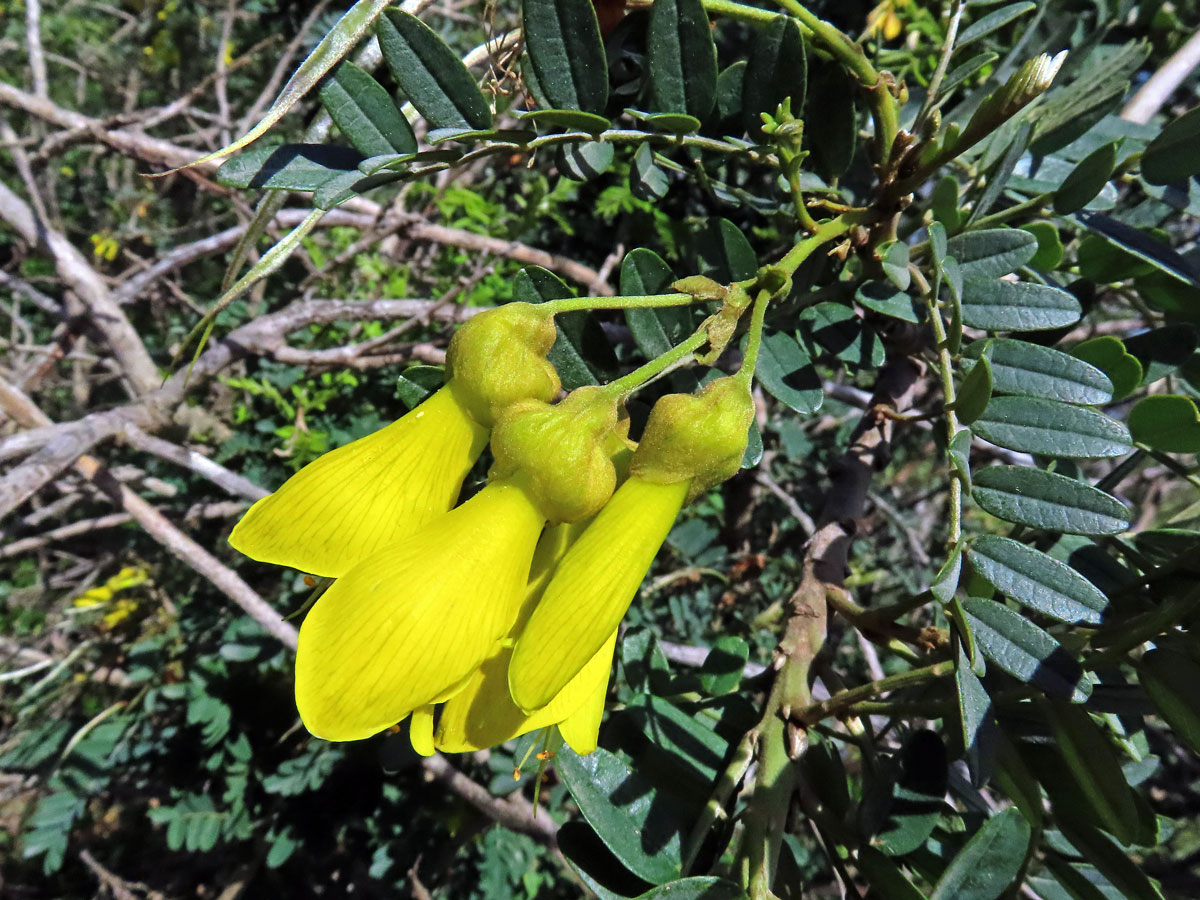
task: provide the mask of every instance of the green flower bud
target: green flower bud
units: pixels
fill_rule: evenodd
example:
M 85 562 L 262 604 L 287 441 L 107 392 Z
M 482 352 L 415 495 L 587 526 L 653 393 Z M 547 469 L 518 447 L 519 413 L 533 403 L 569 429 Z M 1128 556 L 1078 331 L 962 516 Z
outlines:
M 493 481 L 512 479 L 522 487 L 551 523 L 575 522 L 592 516 L 607 502 L 616 486 L 616 471 L 610 455 L 614 448 L 611 438 L 618 423 L 617 402 L 597 386 L 578 388 L 555 406 L 539 400 L 520 401 L 507 408 L 496 423 L 491 439 L 495 462 L 488 478 Z
M 740 467 L 747 445 L 749 427 L 754 418 L 755 407 L 746 382 L 736 377 L 724 377 L 711 382 L 696 395 L 670 394 L 659 399 L 653 409 L 631 464 L 630 475 L 657 484 L 689 482 L 687 502 L 734 475 Z
M 533 399 L 549 402 L 556 396 L 561 386 L 557 373 L 546 357 L 556 338 L 554 320 L 529 303 L 514 302 L 479 314 L 463 325 L 452 338 L 447 354 L 447 371 L 450 386 L 456 397 L 479 423 L 487 427 L 493 427 L 506 407 L 519 401 Z

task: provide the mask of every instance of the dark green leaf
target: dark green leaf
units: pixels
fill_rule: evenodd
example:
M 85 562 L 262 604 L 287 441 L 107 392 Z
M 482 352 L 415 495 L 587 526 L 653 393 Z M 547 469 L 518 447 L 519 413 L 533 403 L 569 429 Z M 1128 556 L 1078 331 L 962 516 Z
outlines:
M 1091 692 L 1091 687 L 1077 661 L 1064 650 L 1053 637 L 1001 603 L 985 598 L 967 597 L 962 602 L 977 643 L 989 660 L 1021 681 L 1033 684 L 1051 696 L 1082 702 Z
M 343 62 L 323 84 L 320 93 L 322 103 L 339 129 L 364 156 L 370 157 L 391 154 L 408 154 L 417 152 L 417 143 L 411 127 L 385 89 L 370 75 L 350 62 Z
M 377 35 L 384 58 L 397 83 L 424 118 L 435 128 L 489 129 L 493 126 L 490 108 L 475 80 L 456 54 L 428 26 L 410 14 L 393 8 L 380 18 L 377 25 Z
M 594 7 L 590 0 L 522 0 L 522 18 L 526 48 L 540 87 L 551 107 L 582 111 L 599 115 L 603 113 L 608 100 L 608 73 L 606 56 Z
M 357 175 L 357 167 L 363 156 L 357 150 L 333 145 L 305 144 L 286 144 L 281 146 L 256 146 L 227 161 L 218 170 L 217 179 L 220 184 L 240 189 L 257 188 L 314 191 L 332 178 L 351 172 Z
M 744 452 L 740 467 L 744 469 L 756 466 L 761 460 L 764 450 L 761 432 L 756 422 L 752 422 L 749 428 L 746 448 Z
M 883 364 L 885 357 L 884 345 L 873 329 L 862 321 L 851 308 L 839 303 L 823 302 L 807 308 L 801 314 L 801 328 L 806 338 L 840 360 L 857 367 L 877 367 Z
M 1125 779 L 1117 752 L 1107 734 L 1081 706 L 1059 703 L 1051 709 L 1048 717 L 1056 749 L 1066 763 L 1078 785 L 1087 797 L 1093 813 L 1100 824 L 1126 843 L 1132 842 L 1138 830 L 1138 813 L 1134 792 Z
M 642 144 L 635 153 L 629 176 L 630 188 L 634 195 L 643 200 L 654 202 L 665 196 L 669 187 L 669 179 L 663 170 L 655 164 L 653 152 L 649 144 Z
M 1100 336 L 1083 342 L 1075 346 L 1071 351 L 1072 355 L 1094 366 L 1106 374 L 1113 386 L 1112 400 L 1123 400 L 1142 383 L 1143 368 L 1139 360 L 1127 352 L 1123 343 L 1117 338 L 1110 336 Z
M 406 177 L 404 173 L 386 170 L 369 176 L 363 176 L 357 172 L 348 172 L 336 175 L 325 182 L 314 191 L 312 203 L 317 209 L 326 210 L 331 209 L 351 198 L 362 194 L 374 188 L 402 180 Z M 426 171 L 448 168 L 447 164 L 440 164 L 436 168 L 426 169 Z
M 720 72 L 717 80 L 716 91 L 716 105 L 718 117 L 722 122 L 741 121 L 743 88 L 745 72 L 748 64 L 746 60 L 738 60 Z
M 637 900 L 746 900 L 746 895 L 739 886 L 724 879 L 712 876 L 694 876 L 666 883 L 638 896 Z
M 1009 449 L 1050 456 L 1072 458 L 1103 458 L 1123 455 L 1131 449 L 1128 430 L 1123 424 L 1090 408 L 1074 406 L 1050 400 L 1007 396 L 993 398 L 983 415 L 974 424 L 975 432 L 988 441 Z
M 1067 893 L 1061 900 L 1110 900 L 1105 892 L 1076 866 L 1071 864 L 1054 852 L 1047 852 L 1044 858 L 1045 864 L 1057 883 Z M 1040 883 L 1041 879 L 1031 878 L 1028 883 L 1046 900 L 1058 900 L 1049 893 L 1046 886 Z M 1089 871 L 1096 871 L 1089 866 Z
M 1081 307 L 1077 299 L 1069 292 L 1046 285 L 995 279 L 968 283 L 964 286 L 963 321 L 965 325 L 989 331 L 1032 331 L 1058 328 L 1072 324 L 1080 319 Z M 1029 235 L 1035 246 L 1037 241 Z
M 1055 192 L 1053 202 L 1055 211 L 1063 215 L 1078 211 L 1084 207 L 1100 194 L 1116 166 L 1117 158 L 1117 143 L 1111 143 L 1102 146 L 1083 159 Z
M 967 232 L 955 236 L 947 242 L 947 253 L 955 258 L 960 265 L 963 282 L 990 281 L 1011 273 L 1031 260 L 1037 250 L 1037 241 L 1033 235 L 1023 229 L 998 228 Z
M 697 236 L 696 254 L 700 274 L 708 276 L 723 284 L 747 279 L 753 276 L 759 267 L 757 257 L 747 238 L 737 226 L 726 218 L 708 220 Z
M 1200 173 L 1200 107 L 1196 107 L 1166 125 L 1158 136 L 1154 138 L 1144 152 L 1141 162 L 1141 170 L 1146 181 L 1152 184 L 1161 185 L 1184 181 Z
M 820 122 L 820 127 L 807 129 L 805 135 L 812 167 L 827 182 L 846 173 L 854 157 L 858 135 L 856 103 L 858 93 L 856 86 L 844 68 L 836 63 L 814 56 L 811 63 L 805 119 L 812 123 Z
M 930 729 L 915 730 L 905 742 L 899 754 L 900 769 L 885 821 L 870 842 L 888 856 L 902 856 L 917 850 L 929 837 L 946 809 L 944 800 L 948 776 L 948 757 L 941 737 Z
M 963 483 L 963 489 L 968 492 L 972 489 L 972 474 L 970 464 L 970 448 L 973 435 L 970 429 L 963 428 L 958 431 L 950 442 L 948 447 L 951 463 L 955 473 Z
M 778 15 L 756 34 L 744 79 L 742 100 L 744 124 L 752 139 L 761 136 L 761 113 L 775 114 L 778 106 L 788 97 L 792 99 L 791 108 L 793 113 L 799 115 L 804 107 L 806 85 L 806 55 L 804 41 L 796 22 L 790 16 Z
M 854 297 L 863 307 L 888 317 L 915 323 L 920 321 L 911 297 L 889 281 L 867 281 L 858 288 Z
M 983 356 L 990 360 L 994 391 L 1001 393 L 1037 397 L 1052 397 L 1063 402 L 1084 405 L 1104 404 L 1112 400 L 1112 385 L 1108 377 L 1099 369 L 1076 357 L 1048 347 L 1012 339 L 994 339 L 974 343 L 965 349 L 967 359 Z
M 1191 398 L 1180 395 L 1156 395 L 1142 398 L 1130 411 L 1127 421 L 1133 440 L 1162 451 L 1184 453 L 1200 453 L 1200 412 Z
M 1143 369 L 1142 385 L 1149 384 L 1174 373 L 1191 359 L 1197 345 L 1197 333 L 1190 325 L 1174 324 L 1146 331 L 1125 339 L 1124 345 L 1127 352 L 1137 358 Z
M 973 497 L 985 510 L 1005 520 L 1047 530 L 1078 534 L 1099 535 L 1120 533 L 1130 526 L 1131 514 L 1124 504 L 1107 493 L 1075 479 L 1029 467 L 1017 466 L 991 466 L 975 473 Z
M 518 118 L 567 130 L 580 131 L 597 135 L 612 126 L 610 120 L 600 115 L 577 110 L 548 108 L 527 111 L 520 114 Z
M 1063 836 L 1077 848 L 1085 859 L 1093 864 L 1124 900 L 1163 900 L 1163 895 L 1143 872 L 1139 865 L 1130 859 L 1124 850 L 1096 827 L 1083 823 L 1063 821 L 1060 826 Z
M 889 281 L 900 291 L 907 291 L 911 283 L 911 274 L 908 267 L 910 262 L 910 255 L 908 245 L 900 241 L 892 241 L 880 246 L 878 252 L 881 266 Z
M 724 635 L 715 642 L 699 671 L 704 690 L 713 695 L 725 694 L 736 690 L 741 680 L 744 668 L 749 656 L 749 646 L 742 638 L 730 635 Z
M 820 408 L 823 400 L 822 383 L 807 352 L 795 337 L 784 332 L 771 332 L 764 335 L 755 374 L 765 390 L 790 408 L 802 414 L 812 414 Z
M 1090 230 L 1111 244 L 1181 281 L 1194 287 L 1200 287 L 1200 266 L 1147 233 L 1101 213 L 1081 211 L 1074 216 Z
M 583 815 L 607 847 L 632 873 L 654 884 L 677 879 L 680 874 L 680 833 L 688 825 L 681 812 L 667 795 L 658 791 L 639 774 L 631 770 L 616 756 L 601 748 L 582 758 L 565 745 L 556 754 L 555 765 Z
M 1044 271 L 1050 271 L 1055 269 L 1063 262 L 1065 251 L 1058 230 L 1051 222 L 1034 222 L 1023 226 L 1024 229 L 1035 235 L 1038 241 L 1038 251 L 1030 261 L 1029 266 Z
M 624 110 L 630 117 L 647 125 L 653 130 L 678 135 L 692 134 L 700 130 L 702 124 L 699 118 L 685 113 L 647 112 L 634 109 Z
M 970 78 L 984 67 L 995 61 L 999 56 L 991 51 L 986 51 L 971 57 L 948 71 L 943 79 L 939 93 L 940 97 L 947 96 L 958 86 Z
M 995 900 L 1010 887 L 1022 867 L 1031 836 L 1030 826 L 1017 809 L 1007 809 L 987 820 L 945 870 L 930 896 L 930 900 Z
M 871 888 L 873 896 L 877 895 L 882 900 L 926 900 L 925 896 L 907 877 L 896 862 L 871 846 L 865 845 L 859 848 L 857 855 L 858 864 Z
M 1037 4 L 1028 0 L 1008 4 L 983 16 L 961 31 L 955 46 L 956 51 L 961 49 L 1011 22 L 1028 11 L 1035 9 Z
M 611 167 L 614 157 L 614 149 L 612 143 L 602 142 L 580 142 L 560 145 L 557 152 L 556 164 L 561 174 L 574 180 L 582 182 L 589 181 L 601 175 Z
M 1085 578 L 1069 566 L 1039 551 L 1009 538 L 995 535 L 980 535 L 968 549 L 968 556 L 975 571 L 997 590 L 1026 607 L 1063 622 L 1097 624 L 1101 623 L 1108 604 L 1107 598 Z
M 960 641 L 957 646 L 956 663 L 956 684 L 963 745 L 973 784 L 979 786 L 987 783 L 991 771 L 996 748 L 996 737 L 997 729 L 991 700 L 982 683 L 973 671 L 964 643 Z
M 985 355 L 977 362 L 960 385 L 955 402 L 955 410 L 962 425 L 970 425 L 981 415 L 987 406 L 991 397 L 993 388 L 993 380 L 990 362 Z
M 1191 746 L 1194 752 L 1200 753 L 1200 694 L 1196 691 L 1200 681 L 1200 665 L 1188 655 L 1173 649 L 1152 649 L 1143 655 L 1139 663 L 1142 684 L 1160 714 L 1170 727 Z
M 716 52 L 708 17 L 701 0 L 662 0 L 651 7 L 647 39 L 651 96 L 656 108 L 664 112 L 682 113 L 704 120 L 711 111 L 715 101 L 718 72 Z
M 939 602 L 947 604 L 954 598 L 960 579 L 962 556 L 962 548 L 957 544 L 931 583 L 930 591 Z
M 666 352 L 693 332 L 698 323 L 695 310 L 690 307 L 626 310 L 625 315 L 635 342 L 646 357 L 651 359 Z M 651 295 L 667 292 L 675 279 L 669 267 L 656 253 L 644 248 L 639 248 L 629 252 L 621 266 L 620 288 L 623 295 Z

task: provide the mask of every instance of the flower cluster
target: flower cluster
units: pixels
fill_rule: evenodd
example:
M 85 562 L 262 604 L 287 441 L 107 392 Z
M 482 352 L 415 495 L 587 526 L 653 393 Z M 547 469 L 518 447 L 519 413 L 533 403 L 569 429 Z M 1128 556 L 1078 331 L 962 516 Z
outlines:
M 683 504 L 738 470 L 754 410 L 745 379 L 719 378 L 695 395 L 669 395 L 657 401 L 637 448 L 627 439 L 620 394 L 604 387 L 581 387 L 560 400 L 559 376 L 546 358 L 556 335 L 552 313 L 516 302 L 477 316 L 461 328 L 449 346 L 447 384 L 401 420 L 312 462 L 249 510 L 230 535 L 232 546 L 250 557 L 335 579 L 303 620 L 296 660 L 296 700 L 302 720 L 313 735 L 338 742 L 369 737 L 411 716 L 410 737 L 418 752 L 477 750 L 552 724 L 580 754 L 595 749 L 619 624 Z M 485 488 L 455 508 L 464 479 L 489 442 L 494 459 Z

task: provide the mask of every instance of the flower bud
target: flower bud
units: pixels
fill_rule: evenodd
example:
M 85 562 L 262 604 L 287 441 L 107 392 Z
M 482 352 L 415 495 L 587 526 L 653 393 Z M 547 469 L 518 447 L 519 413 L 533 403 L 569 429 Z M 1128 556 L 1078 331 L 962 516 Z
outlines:
M 514 302 L 477 315 L 462 326 L 452 338 L 447 354 L 447 371 L 450 386 L 458 399 L 478 422 L 486 427 L 492 427 L 506 407 L 520 400 L 534 399 L 549 402 L 561 389 L 556 369 L 545 359 L 557 336 L 553 318 L 528 303 Z
M 688 501 L 734 475 L 740 467 L 747 445 L 749 427 L 754 418 L 755 408 L 747 383 L 735 377 L 724 377 L 712 382 L 695 395 L 671 394 L 659 399 L 653 409 L 631 464 L 630 475 L 658 485 L 689 481 Z
M 491 440 L 495 463 L 488 477 L 493 481 L 512 479 L 523 487 L 538 507 L 552 523 L 577 521 L 594 515 L 615 490 L 616 474 L 610 455 L 613 447 L 610 438 L 618 423 L 616 402 L 599 387 L 590 386 L 577 389 L 555 406 L 539 400 L 522 401 L 507 407 L 495 426 Z

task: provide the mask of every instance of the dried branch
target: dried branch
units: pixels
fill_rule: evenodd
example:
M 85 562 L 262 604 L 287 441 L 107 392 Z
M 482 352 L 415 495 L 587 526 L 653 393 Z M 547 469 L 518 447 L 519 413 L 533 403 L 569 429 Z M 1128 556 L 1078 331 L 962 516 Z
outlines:
M 59 275 L 63 281 L 77 296 L 88 311 L 95 326 L 103 335 L 129 383 L 130 393 L 134 396 L 148 394 L 156 388 L 160 381 L 158 370 L 134 328 L 121 310 L 97 272 L 66 237 L 35 216 L 32 208 L 0 182 L 0 219 L 7 221 L 30 245 L 43 245 L 54 261 Z
M 212 482 L 233 496 L 256 500 L 266 496 L 269 492 L 200 453 L 147 434 L 132 424 L 126 424 L 122 431 L 123 438 L 131 447 L 154 455 L 188 469 Z
M 1165 105 L 1175 91 L 1200 63 L 1200 30 L 1191 36 L 1138 90 L 1121 111 L 1120 117 L 1128 121 L 1145 124 Z

